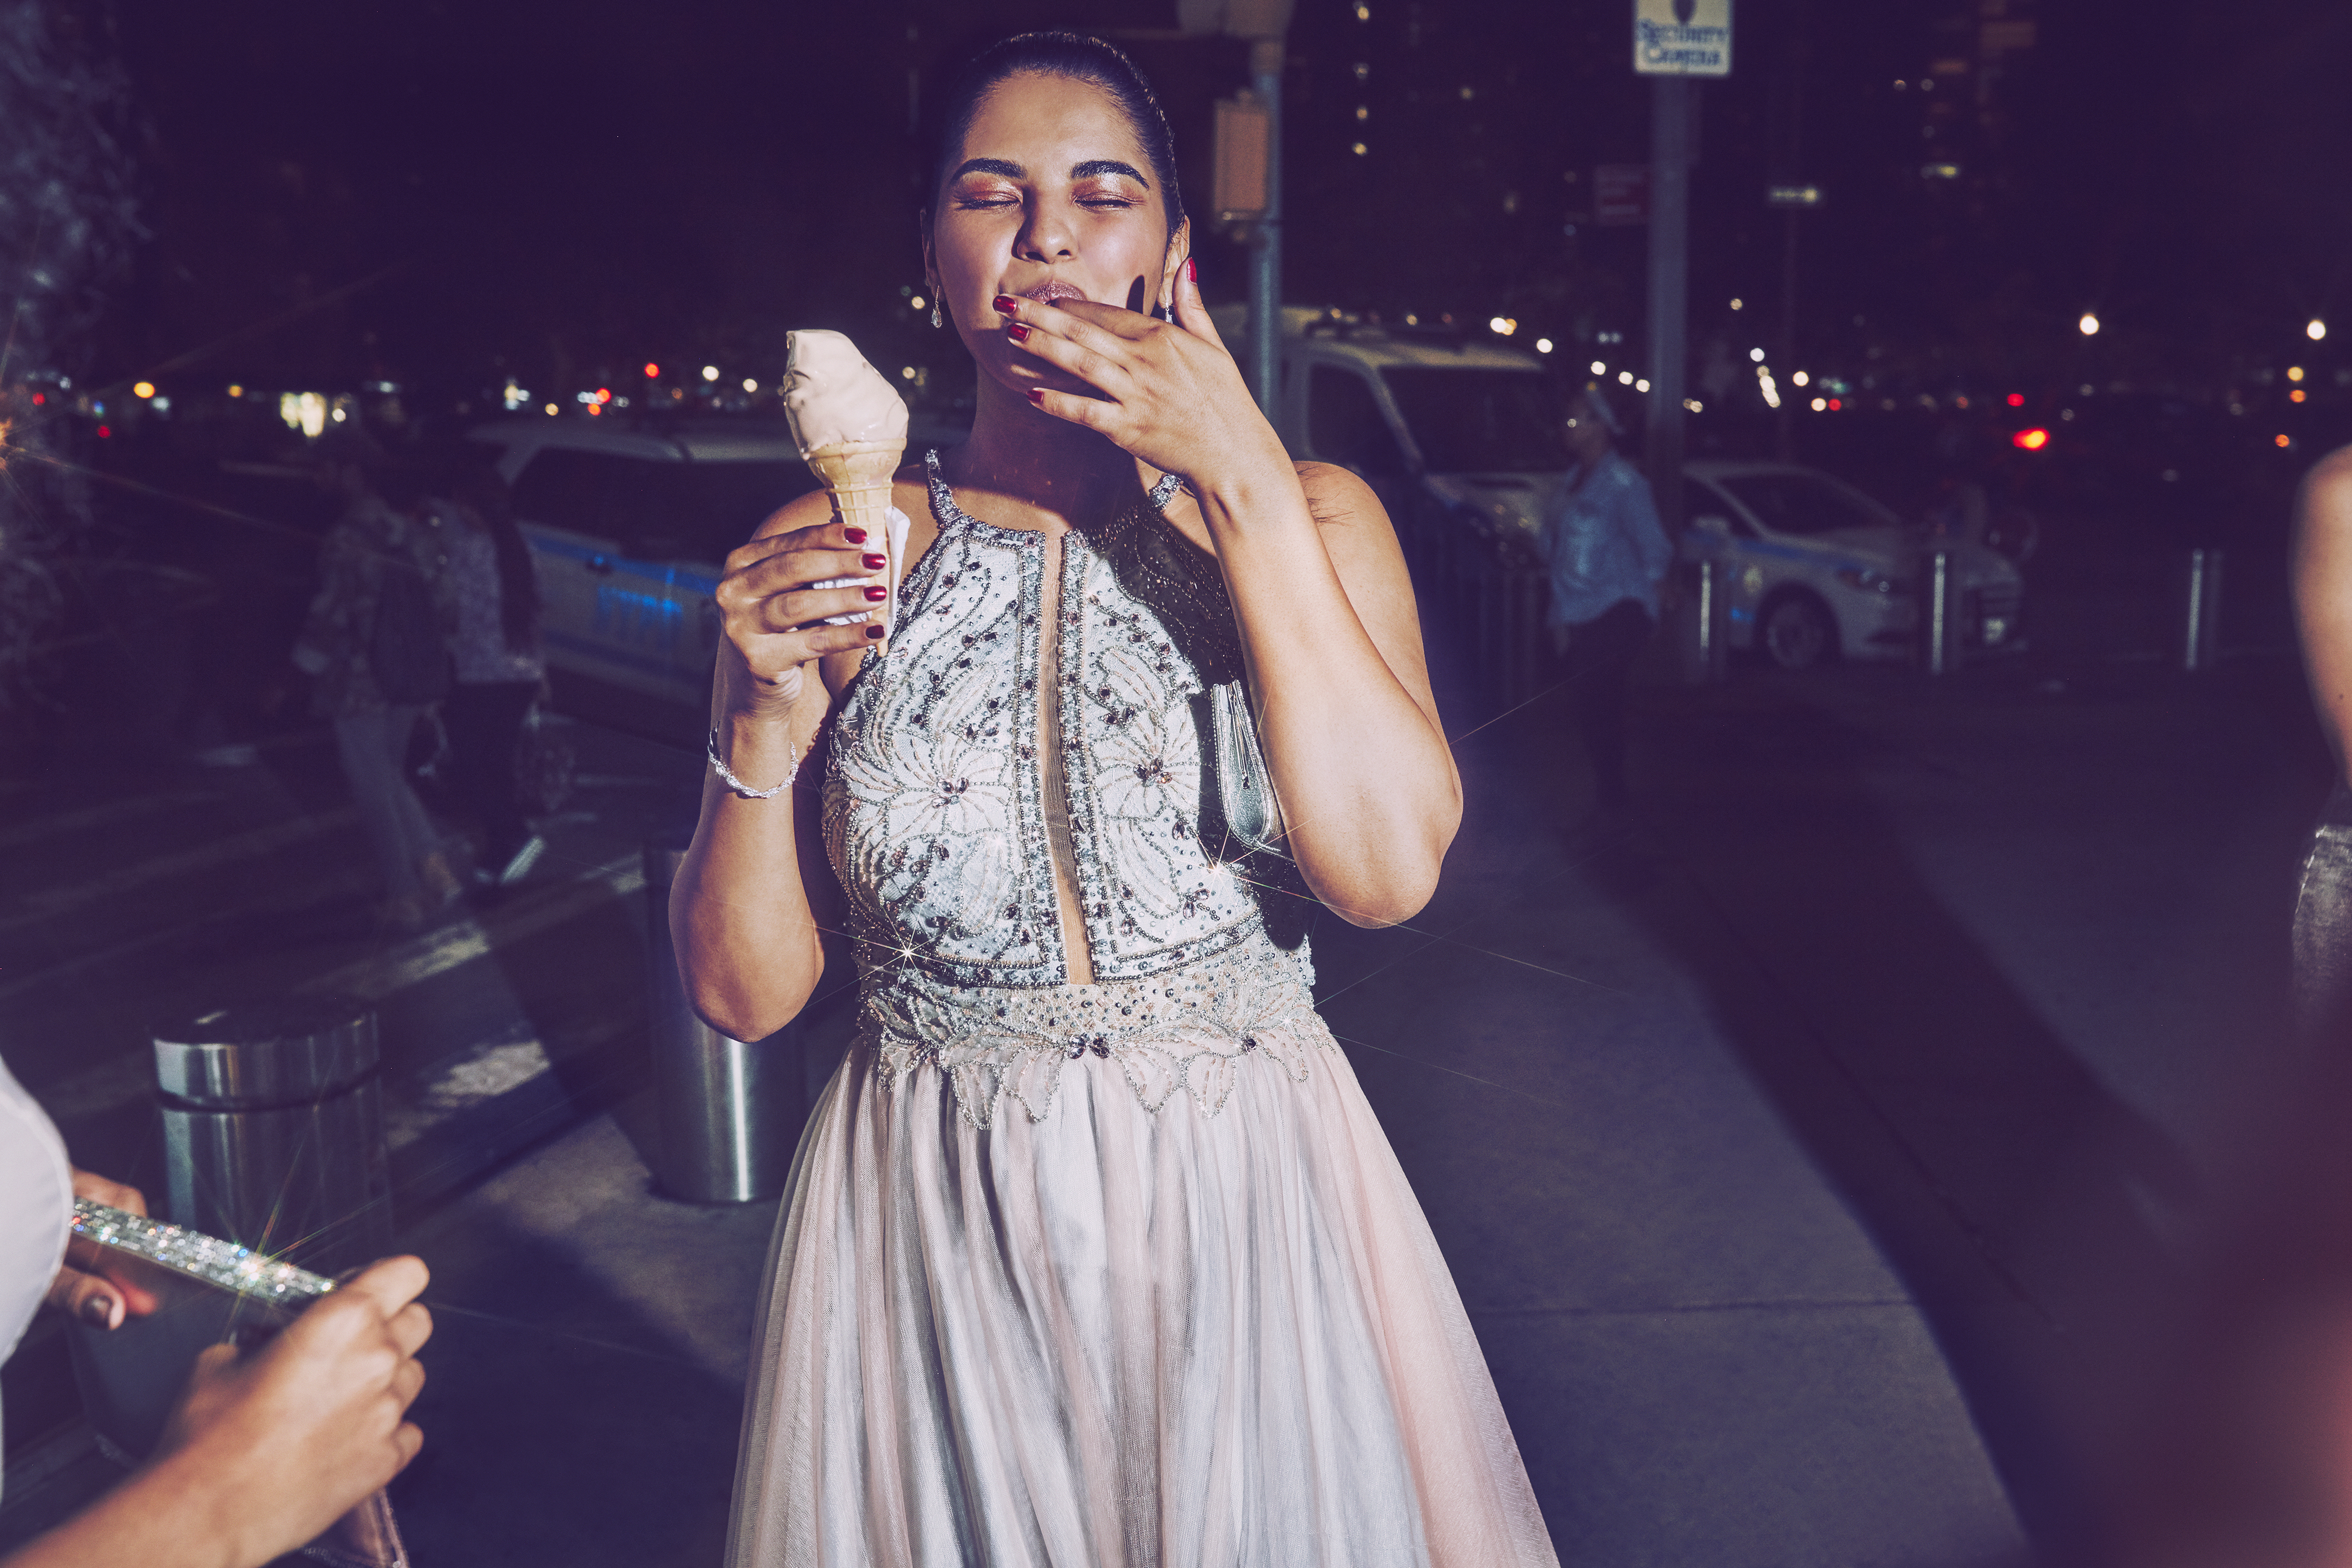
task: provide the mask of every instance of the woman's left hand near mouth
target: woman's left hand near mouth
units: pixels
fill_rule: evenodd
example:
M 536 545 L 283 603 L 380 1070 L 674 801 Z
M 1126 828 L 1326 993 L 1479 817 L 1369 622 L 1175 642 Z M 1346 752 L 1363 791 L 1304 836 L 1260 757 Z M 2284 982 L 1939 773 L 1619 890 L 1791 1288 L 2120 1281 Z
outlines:
M 1094 430 L 1155 468 L 1181 476 L 1199 492 L 1226 476 L 1262 469 L 1290 472 L 1290 461 L 1213 325 L 1189 266 L 1177 275 L 1172 323 L 1118 307 L 1069 298 L 1048 305 L 1026 298 L 1001 297 L 996 302 L 1016 347 L 1100 391 L 1100 398 L 1038 386 L 1029 396 L 1048 413 Z

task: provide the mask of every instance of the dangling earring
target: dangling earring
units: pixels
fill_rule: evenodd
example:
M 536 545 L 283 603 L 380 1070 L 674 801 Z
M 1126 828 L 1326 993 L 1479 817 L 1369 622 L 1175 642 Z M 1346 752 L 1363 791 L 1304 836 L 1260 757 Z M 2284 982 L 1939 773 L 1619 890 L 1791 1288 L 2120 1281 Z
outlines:
M 935 297 L 933 300 L 930 315 L 931 324 L 936 329 L 942 329 L 943 323 L 940 300 Z

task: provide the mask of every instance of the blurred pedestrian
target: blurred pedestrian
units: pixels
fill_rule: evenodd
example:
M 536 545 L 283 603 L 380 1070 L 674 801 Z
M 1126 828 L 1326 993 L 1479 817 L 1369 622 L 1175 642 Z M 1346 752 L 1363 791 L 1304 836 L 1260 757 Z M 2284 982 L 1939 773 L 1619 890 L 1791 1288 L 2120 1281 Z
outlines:
M 383 896 L 376 912 L 380 928 L 395 932 L 416 931 L 461 891 L 429 817 L 406 777 L 406 752 L 416 721 L 450 687 L 449 632 L 454 616 L 443 521 L 427 502 L 420 475 L 386 465 L 379 449 L 356 433 L 323 437 L 316 459 L 318 482 L 343 503 L 342 514 L 321 547 L 320 584 L 292 656 L 296 666 L 313 678 L 313 704 L 334 726 L 341 766 L 381 870 Z
M 450 509 L 455 526 L 446 531 L 456 612 L 454 685 L 442 709 L 458 795 L 478 822 L 483 837 L 477 879 L 505 887 L 521 879 L 544 848 L 544 842 L 530 831 L 519 795 L 515 764 L 524 721 L 545 679 L 540 593 L 534 557 L 512 515 L 509 489 L 494 468 L 484 465 L 461 471 L 452 488 Z
M 425 1378 L 415 1354 L 431 1333 L 430 1313 L 417 1300 L 428 1278 L 421 1260 L 401 1257 L 377 1263 L 305 1311 L 283 1332 L 255 1351 L 221 1344 L 200 1356 L 155 1454 L 101 1498 L 0 1561 L 1 1568 L 257 1568 L 309 1542 L 404 1468 L 422 1445 L 422 1434 L 404 1415 Z M 69 1237 L 73 1201 L 80 1197 L 144 1215 L 142 1194 L 70 1166 L 54 1124 L 0 1062 L 0 1361 L 5 1361 L 43 1301 L 93 1328 L 112 1330 L 158 1309 L 154 1296 L 109 1269 L 110 1254 Z
M 1550 574 L 1549 622 L 1554 647 L 1570 677 L 1570 701 L 1593 770 L 1597 806 L 1603 812 L 1620 811 L 1631 802 L 1625 777 L 1625 715 L 1631 668 L 1654 632 L 1659 611 L 1659 588 L 1675 554 L 1659 521 L 1648 480 L 1615 448 L 1622 429 L 1600 386 L 1589 384 L 1571 398 L 1564 416 L 1564 434 L 1576 463 L 1543 525 L 1539 542 Z

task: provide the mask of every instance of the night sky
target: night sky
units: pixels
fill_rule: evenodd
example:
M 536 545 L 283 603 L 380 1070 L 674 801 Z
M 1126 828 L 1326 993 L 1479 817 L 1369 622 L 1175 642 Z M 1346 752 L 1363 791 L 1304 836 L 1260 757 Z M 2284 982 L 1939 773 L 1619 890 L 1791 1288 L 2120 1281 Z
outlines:
M 285 386 L 396 378 L 430 398 L 467 396 L 510 374 L 558 395 L 627 374 L 645 360 L 705 360 L 772 378 L 791 326 L 839 325 L 961 379 L 960 353 L 904 310 L 901 289 L 919 281 L 917 120 L 950 62 L 1006 30 L 1067 23 L 1119 36 L 1158 83 L 1175 125 L 1194 205 L 1207 205 L 1210 103 L 1244 79 L 1238 43 L 1169 39 L 1170 4 L 814 5 L 413 3 L 320 9 L 115 0 L 109 29 L 132 81 L 146 242 L 90 366 L 116 375 L 215 344 L 192 373 Z M 2346 307 L 2352 212 L 2352 7 L 2295 0 L 2208 3 L 1742 0 L 1734 79 L 1705 89 L 1693 227 L 1693 343 L 1758 335 L 1779 298 L 1782 221 L 1761 200 L 1770 179 L 1819 182 L 1830 205 L 1801 221 L 1801 339 L 1814 360 L 1877 353 L 1883 369 L 1920 381 L 2104 372 L 2207 387 L 2305 348 L 2303 322 Z M 1304 0 L 1294 17 L 1287 85 L 1290 300 L 1484 317 L 1504 310 L 1563 339 L 1641 325 L 1643 230 L 1564 226 L 1589 210 L 1591 168 L 1645 155 L 1645 89 L 1629 71 L 1624 3 L 1459 5 Z M 2002 14 L 2033 21 L 2034 47 L 2006 58 L 1991 114 L 1965 117 L 1966 178 L 1927 181 L 1920 79 L 1951 38 Z M 1199 251 L 1212 300 L 1242 294 L 1246 261 L 1233 243 L 1203 234 Z M 2093 346 L 2072 330 L 2086 308 L 2109 328 Z

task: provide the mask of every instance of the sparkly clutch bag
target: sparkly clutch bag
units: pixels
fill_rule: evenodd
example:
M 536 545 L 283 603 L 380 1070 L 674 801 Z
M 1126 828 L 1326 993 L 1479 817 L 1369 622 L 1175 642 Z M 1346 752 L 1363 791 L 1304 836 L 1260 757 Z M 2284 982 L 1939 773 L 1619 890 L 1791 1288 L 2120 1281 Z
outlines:
M 1282 841 L 1286 829 L 1248 702 L 1245 681 L 1234 680 L 1209 688 L 1216 800 L 1227 833 L 1252 852 L 1285 856 Z
M 308 1304 L 335 1289 L 335 1281 L 204 1233 L 80 1200 L 75 1204 L 72 1236 L 129 1260 L 123 1272 L 158 1299 L 157 1310 L 110 1331 L 75 1323 L 69 1328 L 73 1365 L 84 1408 L 104 1453 L 127 1467 L 155 1448 L 196 1356 L 211 1344 L 230 1342 L 247 1346 L 268 1340 Z M 337 1521 L 300 1554 L 336 1568 L 409 1568 L 388 1499 L 379 1490 Z

